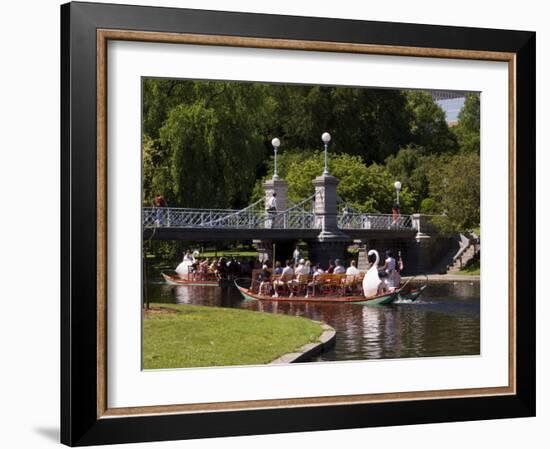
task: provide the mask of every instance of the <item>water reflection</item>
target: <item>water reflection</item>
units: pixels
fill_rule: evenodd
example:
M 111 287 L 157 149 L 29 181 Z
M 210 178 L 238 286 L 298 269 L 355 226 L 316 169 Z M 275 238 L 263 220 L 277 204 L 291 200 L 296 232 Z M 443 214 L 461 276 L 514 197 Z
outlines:
M 388 358 L 465 355 L 480 354 L 480 325 L 479 284 L 460 283 L 455 285 L 431 285 L 416 303 L 404 302 L 389 306 L 369 307 L 351 304 L 286 303 L 271 301 L 261 302 L 257 301 L 245 302 L 235 287 L 179 286 L 170 286 L 158 281 L 148 284 L 149 299 L 153 302 L 192 304 L 238 308 L 305 317 L 326 322 L 337 330 L 337 338 L 334 348 L 320 356 L 319 360 L 356 360 Z

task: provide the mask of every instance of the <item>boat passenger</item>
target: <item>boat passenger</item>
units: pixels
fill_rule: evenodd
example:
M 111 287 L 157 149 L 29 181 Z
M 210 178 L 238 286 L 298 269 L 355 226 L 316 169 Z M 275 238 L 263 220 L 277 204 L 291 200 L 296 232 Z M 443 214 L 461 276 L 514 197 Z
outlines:
M 293 276 L 294 274 L 294 269 L 292 268 L 292 264 L 290 260 L 286 261 L 286 265 L 282 272 L 282 275 L 285 276 Z
M 273 274 L 276 275 L 281 275 L 283 271 L 283 267 L 282 269 L 280 261 L 276 261 L 274 270 Z
M 346 275 L 351 276 L 356 276 L 360 274 L 360 271 L 357 269 L 355 260 L 352 260 L 350 266 L 351 267 L 348 267 L 346 271 Z
M 296 267 L 294 271 L 294 275 L 295 277 L 291 280 L 287 282 L 287 283 L 291 290 L 291 296 L 293 296 L 292 293 L 293 287 L 297 287 L 300 283 L 300 279 L 304 277 L 305 276 L 309 276 L 309 268 L 306 264 L 305 260 L 300 258 L 298 266 Z
M 213 258 L 211 263 L 210 263 L 208 267 L 208 271 L 212 273 L 215 273 L 217 269 L 217 258 Z
M 297 276 L 302 275 L 309 275 L 310 270 L 310 266 L 308 266 L 304 259 L 300 259 L 298 265 L 295 270 L 295 273 Z
M 319 275 L 324 274 L 324 271 L 319 264 L 315 264 L 313 267 L 313 277 L 314 279 L 318 277 Z
M 329 274 L 332 274 L 334 271 L 335 265 L 333 260 L 329 260 L 329 262 L 328 267 L 326 272 Z
M 310 291 L 315 297 L 317 292 L 316 290 L 322 281 L 320 280 L 320 276 L 325 273 L 319 264 L 314 264 L 312 268 L 312 280 L 307 283 L 306 298 L 310 297 Z
M 200 273 L 202 274 L 206 274 L 208 270 L 210 263 L 209 259 L 203 259 L 200 263 L 199 268 L 200 266 Z
M 399 270 L 395 270 L 394 275 L 394 284 L 395 288 L 399 288 L 401 284 L 401 276 Z
M 336 259 L 335 264 L 336 265 L 333 271 L 333 274 L 342 274 L 346 273 L 346 270 L 342 263 L 340 259 Z
M 403 257 L 402 259 L 401 251 L 398 251 L 398 254 L 396 260 L 396 270 L 394 276 L 395 283 L 398 288 L 401 284 L 401 274 L 404 268 Z
M 292 267 L 292 261 L 286 260 L 286 265 L 281 274 L 281 278 L 273 281 L 273 287 L 275 291 L 273 296 L 278 298 L 278 289 L 287 287 L 287 283 L 292 280 L 294 274 L 294 270 Z
M 260 282 L 259 289 L 259 293 L 265 295 L 271 294 L 272 287 L 271 284 L 271 274 L 269 270 L 267 265 L 263 265 L 258 277 Z
M 358 282 L 358 278 L 361 273 L 356 266 L 356 261 L 352 260 L 349 266 L 346 271 L 346 276 L 343 282 L 343 290 L 346 294 L 349 293 L 353 293 L 357 287 Z
M 386 257 L 384 266 L 381 268 L 386 272 L 387 276 L 386 281 L 389 289 L 393 289 L 397 288 L 395 275 L 396 273 L 396 261 L 392 254 L 392 250 L 386 250 Z

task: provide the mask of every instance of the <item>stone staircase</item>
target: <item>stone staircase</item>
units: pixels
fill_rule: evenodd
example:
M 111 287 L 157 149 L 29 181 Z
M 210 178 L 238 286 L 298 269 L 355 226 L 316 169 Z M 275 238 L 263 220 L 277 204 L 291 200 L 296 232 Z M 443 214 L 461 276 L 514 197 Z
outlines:
M 460 248 L 453 258 L 452 263 L 448 266 L 447 273 L 451 274 L 459 271 L 468 264 L 468 262 L 474 258 L 478 253 L 480 249 L 479 240 L 478 236 L 467 237 L 461 234 L 461 241 Z

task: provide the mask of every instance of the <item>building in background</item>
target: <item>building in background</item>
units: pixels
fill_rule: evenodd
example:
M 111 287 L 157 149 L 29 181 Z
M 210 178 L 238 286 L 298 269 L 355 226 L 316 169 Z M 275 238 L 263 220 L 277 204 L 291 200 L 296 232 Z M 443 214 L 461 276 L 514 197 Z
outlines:
M 431 90 L 433 91 L 429 91 L 434 101 L 442 108 L 445 113 L 447 122 L 449 126 L 455 126 L 458 121 L 458 115 L 463 106 L 465 101 L 465 97 L 468 92 L 464 91 Z

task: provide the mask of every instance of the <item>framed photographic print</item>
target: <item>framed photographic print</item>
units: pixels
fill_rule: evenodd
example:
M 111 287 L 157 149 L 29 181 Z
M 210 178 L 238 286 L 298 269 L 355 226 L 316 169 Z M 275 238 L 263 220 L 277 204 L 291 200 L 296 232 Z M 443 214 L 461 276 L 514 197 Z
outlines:
M 71 2 L 62 6 L 62 317 L 61 440 L 69 446 L 535 416 L 535 274 L 527 263 L 534 253 L 535 73 L 535 34 L 531 32 Z

